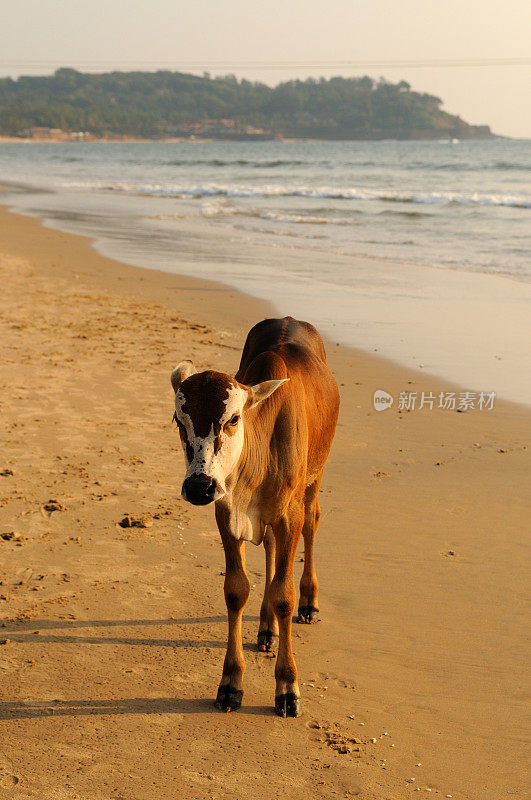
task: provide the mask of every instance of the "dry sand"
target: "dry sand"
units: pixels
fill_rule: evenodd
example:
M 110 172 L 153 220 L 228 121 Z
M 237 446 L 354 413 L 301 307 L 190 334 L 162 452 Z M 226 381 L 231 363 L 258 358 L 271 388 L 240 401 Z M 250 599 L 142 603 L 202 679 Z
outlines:
M 329 359 L 342 390 L 342 413 L 322 492 L 323 516 L 316 549 L 323 621 L 316 626 L 294 626 L 294 648 L 300 674 L 304 715 L 299 720 L 281 720 L 272 714 L 274 660 L 254 650 L 264 569 L 262 548 L 246 547 L 253 591 L 244 622 L 246 671 L 244 708 L 227 716 L 212 708 L 224 651 L 223 557 L 211 509 L 195 509 L 179 499 L 183 468 L 172 416 L 171 368 L 183 357 L 192 357 L 199 367 L 235 371 L 247 329 L 272 309 L 223 286 L 123 265 L 97 255 L 89 240 L 43 228 L 38 221 L 0 211 L 0 276 L 2 291 L 0 374 L 1 433 L 0 472 L 0 800 L 168 800 L 176 798 L 312 798 L 357 797 L 372 800 L 451 796 L 456 800 L 495 800 L 525 797 L 525 689 L 524 546 L 529 523 L 529 409 L 498 403 L 492 412 L 372 411 L 373 390 L 444 390 L 452 387 L 363 353 L 328 344 Z M 123 528 L 116 524 L 128 513 L 144 519 L 148 527 Z

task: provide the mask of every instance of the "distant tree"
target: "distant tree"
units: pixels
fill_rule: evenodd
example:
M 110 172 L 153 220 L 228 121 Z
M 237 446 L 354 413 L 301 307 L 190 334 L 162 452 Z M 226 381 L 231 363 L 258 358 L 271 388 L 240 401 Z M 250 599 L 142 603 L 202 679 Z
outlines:
M 433 95 L 414 92 L 405 80 L 392 85 L 381 77 L 377 82 L 367 76 L 355 78 L 335 77 L 286 81 L 272 88 L 260 82 L 240 81 L 233 75 L 210 77 L 209 72 L 200 76 L 165 70 L 154 72 L 114 72 L 102 74 L 86 74 L 70 68 L 60 68 L 51 76 L 8 78 L 0 79 L 0 133 L 16 135 L 31 127 L 61 128 L 68 131 L 85 130 L 97 135 L 125 134 L 153 138 L 179 133 L 185 134 L 208 119 L 209 135 L 238 135 L 250 125 L 275 135 L 345 139 L 390 137 L 490 135 L 488 127 L 474 127 L 441 109 L 441 100 Z M 232 128 L 220 122 L 228 119 L 233 121 Z

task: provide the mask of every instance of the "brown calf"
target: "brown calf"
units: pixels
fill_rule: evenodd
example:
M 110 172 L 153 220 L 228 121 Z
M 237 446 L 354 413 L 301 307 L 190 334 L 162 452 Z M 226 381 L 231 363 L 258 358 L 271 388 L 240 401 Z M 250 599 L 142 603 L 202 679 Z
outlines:
M 175 396 L 175 414 L 185 455 L 187 470 L 182 489 L 183 498 L 196 505 L 215 502 L 215 515 L 225 551 L 226 567 L 224 588 L 229 622 L 228 643 L 216 705 L 227 712 L 241 706 L 244 665 L 241 631 L 242 614 L 251 589 L 245 568 L 244 542 L 264 543 L 266 558 L 266 579 L 258 635 L 259 650 L 271 650 L 274 636 L 279 636 L 276 676 L 275 709 L 280 716 L 299 716 L 301 707 L 296 667 L 291 647 L 291 626 L 295 603 L 294 558 L 301 532 L 304 539 L 305 555 L 298 610 L 299 622 L 312 622 L 318 614 L 318 586 L 314 565 L 314 539 L 320 516 L 318 492 L 336 426 L 339 407 L 338 387 L 327 365 L 322 338 L 311 324 L 288 317 L 261 321 L 249 332 L 236 377 L 213 371 L 197 373 L 190 361 L 181 362 L 171 375 Z

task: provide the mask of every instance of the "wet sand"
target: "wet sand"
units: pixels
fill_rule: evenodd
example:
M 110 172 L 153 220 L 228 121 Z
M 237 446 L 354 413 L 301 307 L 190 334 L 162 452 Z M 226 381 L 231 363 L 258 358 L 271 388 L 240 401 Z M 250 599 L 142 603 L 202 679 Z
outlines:
M 374 412 L 373 390 L 442 392 L 456 387 L 358 351 L 328 344 L 329 360 L 342 392 L 342 412 L 322 491 L 323 514 L 316 548 L 322 622 L 314 626 L 294 626 L 294 649 L 300 675 L 304 715 L 298 720 L 280 720 L 272 713 L 274 660 L 254 650 L 264 570 L 262 549 L 246 546 L 252 590 L 244 621 L 246 671 L 244 707 L 227 716 L 212 708 L 224 654 L 223 556 L 211 509 L 194 509 L 179 498 L 183 471 L 177 434 L 171 425 L 172 395 L 168 373 L 181 358 L 192 357 L 198 367 L 235 371 L 247 329 L 272 309 L 223 285 L 125 265 L 97 255 L 88 239 L 43 228 L 37 220 L 0 211 L 0 271 L 2 288 L 0 375 L 2 420 L 0 474 L 0 798 L 20 800 L 157 800 L 165 798 L 244 798 L 359 797 L 365 800 L 392 800 L 427 795 L 472 800 L 525 797 L 525 684 L 524 550 L 529 526 L 529 409 L 498 401 L 492 411 L 419 410 Z M 126 513 L 142 520 L 147 527 L 120 527 Z

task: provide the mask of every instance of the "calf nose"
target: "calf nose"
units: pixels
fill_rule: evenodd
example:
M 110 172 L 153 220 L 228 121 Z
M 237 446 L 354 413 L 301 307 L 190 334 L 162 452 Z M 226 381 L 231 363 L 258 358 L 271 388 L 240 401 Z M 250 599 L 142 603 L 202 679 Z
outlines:
M 182 490 L 183 498 L 195 505 L 204 505 L 213 501 L 217 486 L 216 481 L 209 476 L 202 474 L 189 477 L 184 480 Z

